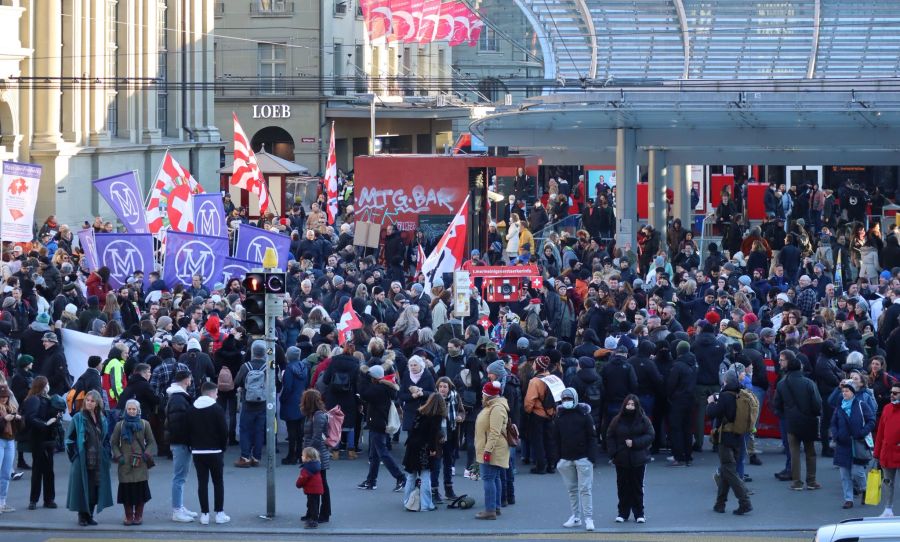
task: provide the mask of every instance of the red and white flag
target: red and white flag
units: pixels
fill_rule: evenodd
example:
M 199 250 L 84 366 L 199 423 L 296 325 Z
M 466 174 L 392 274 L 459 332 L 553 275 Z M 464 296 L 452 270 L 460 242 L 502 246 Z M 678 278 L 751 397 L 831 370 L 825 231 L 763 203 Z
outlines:
M 468 7 L 463 2 L 454 2 L 450 11 L 454 19 L 454 24 L 453 31 L 449 39 L 449 46 L 456 46 L 469 41 L 469 34 L 471 27 L 471 21 L 475 18 Z
M 335 149 L 335 144 L 334 121 L 332 125 L 324 179 L 327 201 L 327 218 L 328 224 L 334 224 L 338 211 L 338 190 L 337 171 Z
M 452 2 L 447 2 L 441 4 L 433 37 L 433 41 L 440 41 L 449 40 L 454 35 L 454 16 L 455 4 Z
M 478 43 L 484 24 L 483 22 L 476 13 L 472 13 L 470 20 L 470 25 L 468 43 L 469 47 L 475 47 Z
M 391 12 L 391 31 L 387 37 L 387 41 L 397 41 L 410 42 L 415 39 L 418 28 L 413 13 L 413 0 L 391 0 L 390 6 Z
M 419 43 L 428 43 L 434 41 L 441 10 L 441 0 L 424 0 L 420 6 L 421 16 L 416 38 Z
M 363 15 L 365 26 L 370 42 L 386 36 L 391 32 L 391 0 L 360 0 L 360 4 Z
M 340 345 L 343 345 L 352 338 L 352 331 L 356 329 L 360 329 L 364 326 L 362 322 L 352 306 L 352 300 L 348 300 L 344 307 L 340 320 L 336 325 L 336 329 L 338 333 L 338 341 Z
M 231 177 L 230 184 L 256 195 L 259 199 L 259 215 L 265 214 L 268 208 L 269 200 L 268 189 L 248 140 L 236 116 L 233 112 L 234 132 L 234 153 L 233 172 Z
M 203 188 L 183 166 L 170 154 L 166 152 L 150 193 L 146 213 L 148 227 L 151 233 L 157 234 L 168 226 L 177 231 L 184 232 L 193 232 L 193 226 L 192 195 L 204 192 Z
M 465 256 L 465 247 L 467 235 L 467 221 L 469 205 L 469 197 L 467 196 L 456 215 L 430 255 L 426 258 L 421 267 L 421 271 L 425 277 L 425 291 L 430 293 L 435 277 L 442 277 L 443 273 L 455 271 L 461 267 Z
M 426 258 L 423 247 L 420 242 L 417 246 L 417 257 L 416 274 L 417 277 L 421 271 L 422 266 Z

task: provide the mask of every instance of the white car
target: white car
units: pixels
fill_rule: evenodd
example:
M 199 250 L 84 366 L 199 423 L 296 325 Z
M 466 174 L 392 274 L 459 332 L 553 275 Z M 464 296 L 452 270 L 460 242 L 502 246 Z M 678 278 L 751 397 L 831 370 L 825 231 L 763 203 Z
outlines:
M 836 524 L 831 524 L 820 527 L 817 531 L 814 542 L 857 542 L 870 541 L 877 542 L 900 541 L 900 517 L 885 518 L 875 517 L 848 519 Z

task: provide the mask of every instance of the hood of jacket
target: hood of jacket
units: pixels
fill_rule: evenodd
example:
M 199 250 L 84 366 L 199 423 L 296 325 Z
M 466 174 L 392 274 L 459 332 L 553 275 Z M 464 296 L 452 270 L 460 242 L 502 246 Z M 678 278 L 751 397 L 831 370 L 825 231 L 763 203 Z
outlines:
M 307 470 L 310 474 L 315 475 L 321 471 L 321 465 L 320 461 L 310 461 L 302 463 L 301 468 Z
M 203 409 L 208 408 L 216 404 L 216 400 L 208 396 L 202 395 L 193 402 L 193 406 L 197 409 Z
M 171 396 L 180 393 L 187 394 L 187 391 L 176 383 L 172 383 L 166 390 L 166 395 Z

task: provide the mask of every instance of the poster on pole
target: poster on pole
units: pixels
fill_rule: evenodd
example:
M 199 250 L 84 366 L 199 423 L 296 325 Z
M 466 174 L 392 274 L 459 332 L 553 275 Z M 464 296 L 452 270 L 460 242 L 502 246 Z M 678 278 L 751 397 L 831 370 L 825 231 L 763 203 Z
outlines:
M 38 190 L 42 169 L 39 165 L 6 161 L 2 166 L 2 219 L 0 219 L 0 237 L 3 241 L 22 242 L 29 242 L 33 240 L 34 211 L 38 195 Z

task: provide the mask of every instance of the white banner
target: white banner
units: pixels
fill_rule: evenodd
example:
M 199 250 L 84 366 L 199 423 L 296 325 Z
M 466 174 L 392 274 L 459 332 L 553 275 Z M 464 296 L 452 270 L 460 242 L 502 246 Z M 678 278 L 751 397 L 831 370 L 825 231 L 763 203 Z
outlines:
M 76 380 L 84 373 L 88 366 L 87 361 L 90 356 L 96 355 L 106 360 L 113 343 L 113 338 L 105 338 L 68 329 L 62 329 L 62 344 L 67 362 L 70 375 Z
M 6 161 L 2 166 L 2 218 L 0 218 L 0 237 L 3 241 L 24 242 L 29 242 L 33 240 L 34 211 L 38 195 L 38 189 L 42 168 L 38 165 Z

